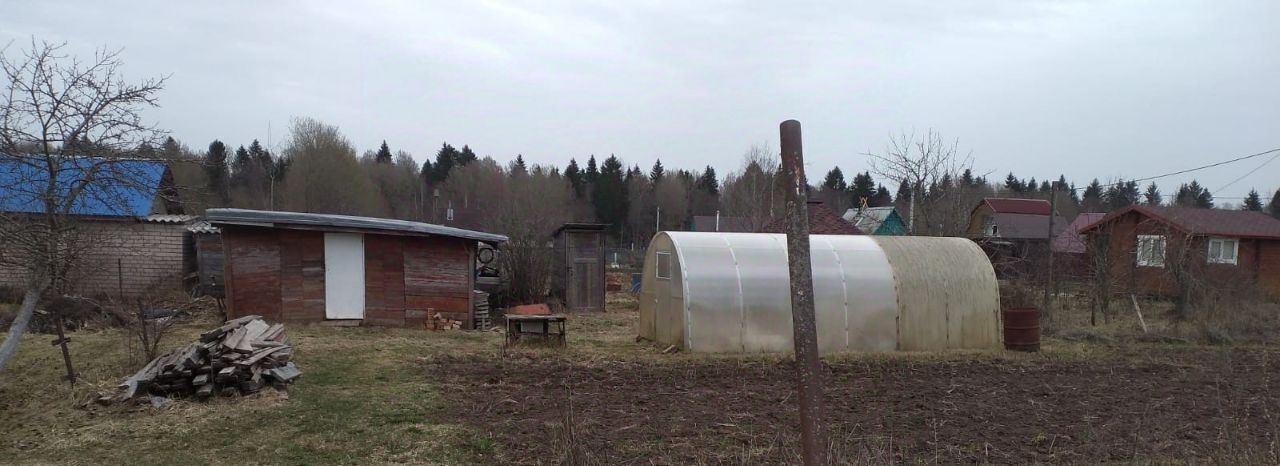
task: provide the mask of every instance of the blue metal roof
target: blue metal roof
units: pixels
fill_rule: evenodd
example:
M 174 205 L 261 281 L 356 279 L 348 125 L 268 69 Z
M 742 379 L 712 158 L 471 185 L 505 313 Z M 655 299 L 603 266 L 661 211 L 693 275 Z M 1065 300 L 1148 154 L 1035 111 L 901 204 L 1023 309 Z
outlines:
M 64 203 L 72 189 L 81 189 L 68 213 L 77 215 L 143 217 L 149 215 L 166 168 L 165 162 L 150 160 L 123 160 L 84 156 L 64 157 L 54 175 L 60 203 Z M 50 174 L 43 157 L 25 157 L 0 154 L 0 212 L 44 213 L 45 209 L 43 199 Z

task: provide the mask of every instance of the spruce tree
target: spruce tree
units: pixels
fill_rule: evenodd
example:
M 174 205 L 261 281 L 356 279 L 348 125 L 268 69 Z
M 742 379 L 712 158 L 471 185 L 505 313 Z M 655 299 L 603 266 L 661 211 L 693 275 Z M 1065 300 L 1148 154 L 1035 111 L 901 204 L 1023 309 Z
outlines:
M 893 205 L 893 200 L 892 195 L 886 187 L 882 185 L 878 185 L 875 194 L 869 202 L 869 206 L 874 207 L 883 207 Z
M 464 166 L 468 164 L 477 160 L 477 155 L 468 147 L 470 146 L 464 144 L 464 145 L 460 152 L 458 152 L 456 161 L 456 165 L 460 166 Z
M 1280 219 L 1280 188 L 1278 188 L 1272 197 L 1270 201 L 1267 206 L 1267 210 L 1274 218 Z
M 571 158 L 570 162 L 563 172 L 565 178 L 569 183 L 574 193 L 575 197 L 581 198 L 583 193 L 583 175 L 575 159 Z
M 1095 177 L 1085 189 L 1081 201 L 1081 205 L 1084 212 L 1105 212 L 1103 201 L 1103 189 L 1100 182 Z
M 876 186 L 869 171 L 854 175 L 852 186 L 850 186 L 852 205 L 856 206 L 860 206 L 864 198 L 869 204 L 876 195 Z
M 1244 210 L 1255 211 L 1261 211 L 1263 207 L 1259 193 L 1255 189 L 1251 189 L 1244 201 L 1243 208 Z
M 1213 198 L 1209 191 L 1193 179 L 1190 183 L 1181 185 L 1175 197 L 1174 204 L 1181 207 L 1211 208 L 1214 207 Z
M 435 183 L 440 183 L 446 180 L 448 176 L 458 159 L 458 151 L 452 146 L 445 142 L 437 153 L 433 169 L 432 181 Z
M 713 167 L 708 165 L 696 182 L 695 187 L 713 196 L 718 196 L 720 188 L 716 173 Z
M 600 174 L 595 157 L 591 155 L 588 161 L 584 179 L 588 185 L 594 185 L 597 181 Z
M 527 165 L 522 156 L 522 154 L 518 154 L 512 165 L 512 169 L 511 170 L 513 175 L 527 175 L 528 173 Z
M 1162 204 L 1163 200 L 1162 196 L 1155 182 L 1151 182 L 1144 193 L 1144 204 L 1148 206 L 1159 206 Z
M 1021 194 L 1025 189 L 1024 185 L 1021 180 L 1020 180 L 1010 172 L 1007 176 L 1004 185 L 1005 189 L 1009 192 L 1017 194 Z
M 392 154 L 385 140 L 382 143 L 375 156 L 375 162 L 382 164 L 388 164 L 392 163 Z
M 228 156 L 225 144 L 218 140 L 214 140 L 209 146 L 205 156 L 205 166 L 208 182 L 208 189 L 214 194 L 219 205 L 226 205 L 229 201 L 229 185 Z
M 826 175 L 821 185 L 826 191 L 844 192 L 849 188 L 842 172 L 838 166 L 830 170 Z
M 649 175 L 650 181 L 656 185 L 658 181 L 662 179 L 665 174 L 665 171 L 660 159 L 657 159 L 654 164 L 650 171 Z
M 910 186 L 904 178 L 900 183 L 895 196 L 894 197 L 895 201 L 900 202 L 907 202 L 911 200 L 912 196 L 912 192 Z
M 616 156 L 611 155 L 602 165 L 592 189 L 593 194 L 592 201 L 597 220 L 610 225 L 610 230 L 616 233 L 620 232 L 627 219 L 628 209 L 628 199 L 625 178 L 625 170 L 620 161 Z M 593 166 L 589 165 L 589 169 Z

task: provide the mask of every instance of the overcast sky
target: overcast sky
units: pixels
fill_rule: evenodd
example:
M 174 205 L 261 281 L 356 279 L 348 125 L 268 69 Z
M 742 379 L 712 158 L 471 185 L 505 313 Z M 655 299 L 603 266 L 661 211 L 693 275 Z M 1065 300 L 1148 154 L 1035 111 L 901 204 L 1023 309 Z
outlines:
M 529 162 L 564 164 L 572 157 L 616 155 L 647 170 L 657 157 L 668 167 L 733 169 L 752 143 L 777 143 L 779 121 L 801 120 L 810 179 L 816 181 L 834 164 L 851 174 L 868 168 L 865 152 L 882 150 L 892 132 L 935 129 L 973 153 L 977 171 L 1045 179 L 1062 173 L 1081 186 L 1093 178 L 1149 176 L 1280 147 L 1280 1 L 902 1 L 758 2 L 708 1 L 548 2 L 287 1 L 149 2 L 0 0 L 0 43 L 23 49 L 32 38 L 69 42 L 73 52 L 87 55 L 96 47 L 121 48 L 129 76 L 172 75 L 153 117 L 183 142 L 200 149 L 216 138 L 234 146 L 269 137 L 279 145 L 292 116 L 309 116 L 338 126 L 363 152 L 384 140 L 425 160 L 445 141 L 506 162 L 520 152 Z M 1268 161 L 1268 156 L 1193 174 L 1220 198 L 1239 197 L 1255 186 L 1267 199 L 1280 185 L 1280 160 L 1222 190 L 1218 189 Z M 1166 196 L 1190 176 L 1159 181 Z

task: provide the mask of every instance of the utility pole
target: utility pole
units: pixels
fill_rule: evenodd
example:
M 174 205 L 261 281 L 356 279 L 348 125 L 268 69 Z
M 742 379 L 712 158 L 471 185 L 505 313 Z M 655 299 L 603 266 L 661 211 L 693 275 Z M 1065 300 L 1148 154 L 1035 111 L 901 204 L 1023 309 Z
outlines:
M 1043 292 L 1042 316 L 1052 316 L 1051 299 L 1051 291 L 1053 287 L 1054 279 L 1054 257 L 1053 250 L 1054 232 L 1056 213 L 1056 207 L 1059 187 L 1057 181 L 1052 181 L 1050 193 L 1051 195 L 1050 203 L 1049 228 L 1047 235 L 1048 239 L 1047 249 L 1047 274 Z
M 816 330 L 807 206 L 807 182 L 804 172 L 800 122 L 788 119 L 780 124 L 781 155 L 786 195 L 785 211 L 787 222 L 787 243 L 796 365 L 797 387 L 801 433 L 801 448 L 803 463 L 808 466 L 827 465 L 827 437 L 823 420 L 824 407 Z

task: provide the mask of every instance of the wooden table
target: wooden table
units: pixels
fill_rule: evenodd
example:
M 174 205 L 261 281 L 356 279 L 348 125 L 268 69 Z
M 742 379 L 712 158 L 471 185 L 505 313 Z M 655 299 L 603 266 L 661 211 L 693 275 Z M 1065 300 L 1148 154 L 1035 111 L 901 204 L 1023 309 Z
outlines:
M 563 315 L 506 315 L 506 344 L 513 344 L 527 338 L 538 338 L 544 341 L 552 341 L 563 347 L 567 345 L 566 334 L 566 323 L 567 317 Z

